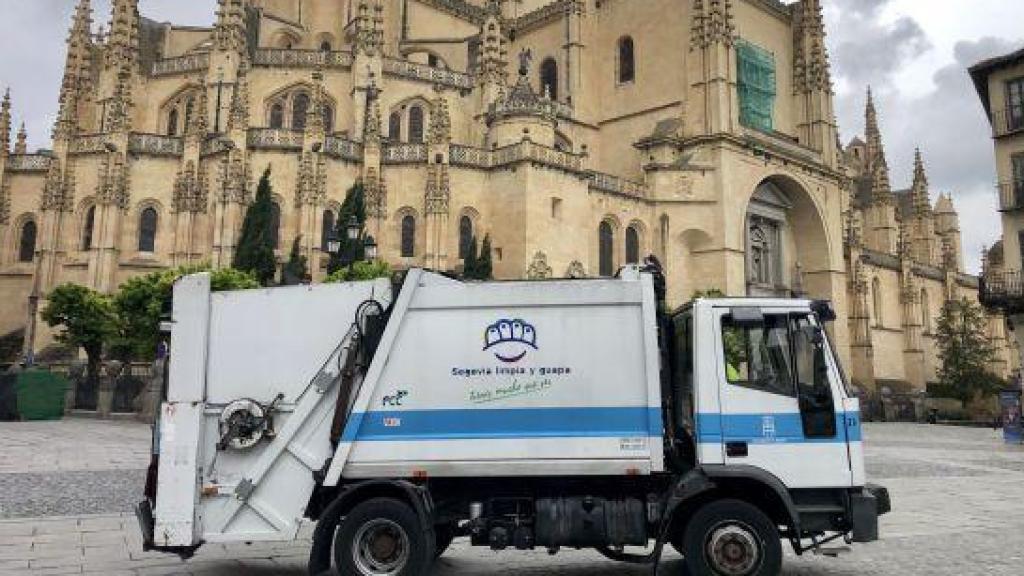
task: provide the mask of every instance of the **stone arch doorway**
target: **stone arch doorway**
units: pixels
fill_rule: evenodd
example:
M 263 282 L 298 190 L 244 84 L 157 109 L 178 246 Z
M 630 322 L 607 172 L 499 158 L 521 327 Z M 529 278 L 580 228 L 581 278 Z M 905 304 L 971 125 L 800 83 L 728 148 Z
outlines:
M 827 282 L 816 282 L 817 276 L 831 272 L 830 246 L 824 218 L 808 191 L 793 179 L 783 176 L 771 176 L 757 185 L 750 199 L 744 221 L 744 239 L 747 295 L 759 297 L 810 297 L 833 298 Z

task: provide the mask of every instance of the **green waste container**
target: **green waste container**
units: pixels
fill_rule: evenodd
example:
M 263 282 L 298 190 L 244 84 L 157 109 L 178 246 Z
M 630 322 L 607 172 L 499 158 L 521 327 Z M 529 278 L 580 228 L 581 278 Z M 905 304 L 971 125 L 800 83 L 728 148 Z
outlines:
M 69 385 L 68 380 L 59 374 L 40 370 L 29 370 L 18 375 L 16 386 L 18 412 L 22 420 L 58 420 L 63 417 L 66 391 Z

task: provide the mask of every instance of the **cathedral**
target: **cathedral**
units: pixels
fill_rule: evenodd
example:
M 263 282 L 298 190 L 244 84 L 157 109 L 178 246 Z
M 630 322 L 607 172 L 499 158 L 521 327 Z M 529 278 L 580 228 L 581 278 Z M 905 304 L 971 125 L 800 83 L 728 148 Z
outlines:
M 70 281 L 110 293 L 129 277 L 187 263 L 229 266 L 257 177 L 270 168 L 281 261 L 296 240 L 319 281 L 326 274 L 326 244 L 347 191 L 358 181 L 366 191 L 368 226 L 382 257 L 394 266 L 459 271 L 472 237 L 491 236 L 496 278 L 609 277 L 622 265 L 655 253 L 666 266 L 671 303 L 681 304 L 703 289 L 753 296 L 805 296 L 833 300 L 841 318 L 833 334 L 857 385 L 874 392 L 882 385 L 919 392 L 934 378 L 936 355 L 931 329 L 945 299 L 977 295 L 977 279 L 964 273 L 956 213 L 947 195 L 932 207 L 924 167 L 919 161 L 911 191 L 892 191 L 876 113 L 869 101 L 865 139 L 839 146 L 821 0 L 723 0 L 221 0 L 211 29 L 155 22 L 139 15 L 137 0 L 114 0 L 109 23 L 95 28 L 90 0 L 79 0 L 70 29 L 52 150 L 28 152 L 23 131 L 11 150 L 10 96 L 0 116 L 0 334 L 25 327 L 51 288 Z M 992 318 L 992 336 L 1004 350 L 1002 371 L 1013 369 L 1000 319 Z M 31 342 L 37 349 L 49 340 L 42 334 Z

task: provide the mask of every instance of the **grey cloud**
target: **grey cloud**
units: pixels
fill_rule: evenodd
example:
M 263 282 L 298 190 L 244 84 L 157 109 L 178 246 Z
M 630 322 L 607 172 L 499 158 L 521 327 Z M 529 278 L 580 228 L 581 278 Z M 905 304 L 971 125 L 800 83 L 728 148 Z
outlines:
M 932 89 L 920 96 L 906 97 L 899 73 L 912 63 L 915 58 L 934 48 L 920 24 L 907 16 L 892 22 L 883 22 L 883 13 L 892 0 L 832 0 L 829 7 L 834 15 L 829 30 L 836 77 L 843 89 L 836 101 L 837 112 L 844 139 L 864 132 L 865 87 L 870 84 L 874 90 L 894 187 L 908 187 L 911 180 L 914 148 L 921 147 L 927 167 L 933 196 L 939 193 L 952 193 L 961 215 L 966 259 L 969 270 L 978 271 L 981 248 L 994 242 L 1000 234 L 996 210 L 994 155 L 990 130 L 980 102 L 967 72 L 969 66 L 985 58 L 1011 51 L 1023 43 L 1019 40 L 992 38 L 958 42 L 952 55 L 955 61 L 934 72 Z
M 833 0 L 832 5 L 840 17 L 831 23 L 835 64 L 850 83 L 856 85 L 889 79 L 907 62 L 929 50 L 933 46 L 917 20 L 904 16 L 891 23 L 883 23 L 881 19 L 882 11 L 892 0 Z

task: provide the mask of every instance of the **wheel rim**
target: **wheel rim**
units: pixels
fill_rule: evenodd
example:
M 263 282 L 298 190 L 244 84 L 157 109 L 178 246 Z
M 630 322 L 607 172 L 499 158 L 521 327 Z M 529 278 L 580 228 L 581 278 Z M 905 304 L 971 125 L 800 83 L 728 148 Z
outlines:
M 407 565 L 410 555 L 410 543 L 408 535 L 398 524 L 386 519 L 375 519 L 363 524 L 357 532 L 353 541 L 353 558 L 356 567 L 362 576 L 395 576 Z
M 716 573 L 725 576 L 748 576 L 755 573 L 762 566 L 763 554 L 759 539 L 754 530 L 745 524 L 734 522 L 729 522 L 717 526 L 709 532 L 709 536 L 706 543 L 705 550 L 709 565 Z

